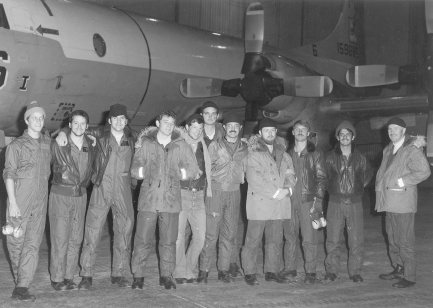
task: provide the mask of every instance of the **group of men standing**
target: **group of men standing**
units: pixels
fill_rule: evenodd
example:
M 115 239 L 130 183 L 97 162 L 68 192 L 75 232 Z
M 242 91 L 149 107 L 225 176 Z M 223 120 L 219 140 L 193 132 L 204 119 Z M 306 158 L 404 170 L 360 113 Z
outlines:
M 183 129 L 176 126 L 177 115 L 171 111 L 164 111 L 156 118 L 156 127 L 149 127 L 138 135 L 127 127 L 128 119 L 125 105 L 111 105 L 107 126 L 88 129 L 89 116 L 80 109 L 69 115 L 69 127 L 63 129 L 55 141 L 41 133 L 46 113 L 36 102 L 30 103 L 24 116 L 28 129 L 7 147 L 4 175 L 8 196 L 7 220 L 14 229 L 21 229 L 21 234 L 11 234 L 7 239 L 16 285 L 11 297 L 26 301 L 35 301 L 35 296 L 28 291 L 38 263 L 38 252 L 44 230 L 48 195 L 48 180 L 52 163 L 53 177 L 49 199 L 51 250 L 50 275 L 54 290 L 91 289 L 98 247 L 108 211 L 112 209 L 114 234 L 111 284 L 143 290 L 146 263 L 151 252 L 157 223 L 159 230 L 160 285 L 170 290 L 183 283 L 206 283 L 218 242 L 218 279 L 229 284 L 239 273 L 237 262 L 237 232 L 241 199 L 240 186 L 246 179 L 248 183 L 246 207 L 248 223 L 242 258 L 245 280 L 250 285 L 258 285 L 256 256 L 265 233 L 265 280 L 285 283 L 296 277 L 299 234 L 300 229 L 305 260 L 305 284 L 313 284 L 316 280 L 318 234 L 315 227 L 323 215 L 323 201 L 326 189 L 329 194 L 327 233 L 326 280 L 334 281 L 339 273 L 340 235 L 346 223 L 349 246 L 349 276 L 355 282 L 363 282 L 361 274 L 364 252 L 362 194 L 374 174 L 367 159 L 353 144 L 357 132 L 351 123 L 344 121 L 336 129 L 337 146 L 326 155 L 309 140 L 310 126 L 306 120 L 299 120 L 293 125 L 294 144 L 286 151 L 285 145 L 277 141 L 277 124 L 267 117 L 259 123 L 259 134 L 251 137 L 247 142 L 241 139 L 242 121 L 238 115 L 230 113 L 224 116 L 222 125 L 217 123 L 220 107 L 209 101 L 202 104 L 201 113 L 189 116 Z M 414 216 L 416 209 L 416 185 L 430 175 L 430 169 L 419 143 L 405 134 L 406 123 L 399 118 L 392 118 L 387 125 L 391 143 L 384 151 L 384 157 L 376 179 L 376 210 L 387 212 L 387 229 L 393 273 L 379 275 L 382 280 L 400 279 L 394 287 L 406 287 L 415 285 Z M 131 186 L 134 179 L 141 180 L 134 246 L 131 259 L 131 240 L 134 221 Z M 84 241 L 80 259 L 82 281 L 77 286 L 73 281 L 84 232 Z M 87 189 L 91 180 L 94 185 L 86 215 Z M 124 277 L 131 261 L 132 284 Z M 186 244 L 191 231 L 193 237 L 186 251 Z M 198 262 L 199 266 L 198 277 L 193 274 Z

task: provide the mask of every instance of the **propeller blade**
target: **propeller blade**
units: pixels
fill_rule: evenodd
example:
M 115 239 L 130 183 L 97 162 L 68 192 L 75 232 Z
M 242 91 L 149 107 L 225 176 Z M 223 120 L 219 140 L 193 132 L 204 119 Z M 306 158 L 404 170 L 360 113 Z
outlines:
M 245 53 L 260 53 L 262 52 L 264 33 L 264 11 L 262 6 L 258 1 L 249 5 L 247 9 L 246 15 L 245 28 Z
M 426 0 L 425 3 L 425 14 L 427 33 L 429 34 L 433 34 L 433 1 Z
M 353 87 L 361 87 L 378 86 L 392 84 L 399 82 L 399 66 L 379 65 L 363 65 L 361 66 L 355 66 L 349 69 L 346 74 L 346 80 L 349 85 Z
M 327 95 L 331 93 L 333 89 L 333 84 L 332 79 L 326 76 L 305 76 L 301 77 L 284 78 L 284 95 L 290 96 L 303 97 L 322 97 Z
M 202 98 L 220 96 L 221 94 L 221 88 L 224 81 L 219 79 L 209 78 L 187 78 L 182 81 L 180 85 L 180 91 L 183 96 L 187 98 Z

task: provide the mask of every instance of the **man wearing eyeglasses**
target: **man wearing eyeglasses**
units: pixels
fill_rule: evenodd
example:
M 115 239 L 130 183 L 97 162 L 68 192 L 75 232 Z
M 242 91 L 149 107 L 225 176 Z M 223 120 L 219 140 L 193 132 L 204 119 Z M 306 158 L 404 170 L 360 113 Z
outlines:
M 315 146 L 308 138 L 310 134 L 310 126 L 307 120 L 297 120 L 294 125 L 292 132 L 295 138 L 295 144 L 289 149 L 289 153 L 292 158 L 297 180 L 292 197 L 291 218 L 284 220 L 283 225 L 284 236 L 286 240 L 284 250 L 284 260 L 285 266 L 281 274 L 288 279 L 297 277 L 297 267 L 296 256 L 297 254 L 296 243 L 299 236 L 299 229 L 301 229 L 303 251 L 304 249 L 306 275 L 304 283 L 309 284 L 314 284 L 316 280 L 317 250 L 318 242 L 318 236 L 317 231 L 313 228 L 310 216 L 310 211 L 323 213 L 322 202 L 325 193 L 325 189 L 327 178 L 325 160 L 323 152 L 315 147 Z
M 365 155 L 358 150 L 353 142 L 356 136 L 356 132 L 354 127 L 349 121 L 344 121 L 337 126 L 335 137 L 340 142 L 336 144 L 335 148 L 326 154 L 326 160 L 328 179 L 328 187 L 329 199 L 327 215 L 327 233 L 326 246 L 327 256 L 325 262 L 326 271 L 325 280 L 334 281 L 337 277 L 340 267 L 340 236 L 346 223 L 349 248 L 348 269 L 350 279 L 354 282 L 363 282 L 363 278 L 360 274 L 362 268 L 364 256 L 364 246 L 363 217 L 362 196 L 364 192 L 364 188 L 372 178 L 373 174 L 372 169 Z

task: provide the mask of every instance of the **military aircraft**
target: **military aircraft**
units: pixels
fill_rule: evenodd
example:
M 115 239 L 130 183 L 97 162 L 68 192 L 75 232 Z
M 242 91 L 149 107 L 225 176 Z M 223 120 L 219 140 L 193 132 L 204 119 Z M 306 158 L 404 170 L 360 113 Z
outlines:
M 330 36 L 319 42 L 286 51 L 263 45 L 263 7 L 258 3 L 250 4 L 246 13 L 244 40 L 159 20 L 125 11 L 119 8 L 110 8 L 91 3 L 72 0 L 0 0 L 0 135 L 17 136 L 22 133 L 24 108 L 31 100 L 37 100 L 46 110 L 45 128 L 50 131 L 57 131 L 72 110 L 81 109 L 88 111 L 91 125 L 101 124 L 111 104 L 122 103 L 127 106 L 131 126 L 138 128 L 149 125 L 161 110 L 170 109 L 177 113 L 181 122 L 208 98 L 226 97 L 217 101 L 223 111 L 246 112 L 247 130 L 251 130 L 259 116 L 269 117 L 278 121 L 283 136 L 298 118 L 308 119 L 313 129 L 316 142 L 327 148 L 336 124 L 342 118 L 355 120 L 371 116 L 386 116 L 411 112 L 418 112 L 411 123 L 414 132 L 424 132 L 429 108 L 427 94 L 401 97 L 365 97 L 364 91 L 356 87 L 384 84 L 383 79 L 371 84 L 363 84 L 356 81 L 369 79 L 369 74 L 377 74 L 380 69 L 362 68 L 356 25 L 356 9 L 352 1 L 345 1 L 338 23 Z M 373 125 L 369 131 L 381 128 Z

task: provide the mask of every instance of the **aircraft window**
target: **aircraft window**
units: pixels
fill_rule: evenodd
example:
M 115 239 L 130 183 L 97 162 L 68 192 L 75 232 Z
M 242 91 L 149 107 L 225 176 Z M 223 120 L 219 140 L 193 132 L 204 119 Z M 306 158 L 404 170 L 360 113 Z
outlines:
M 103 57 L 106 53 L 106 45 L 104 39 L 98 34 L 94 34 L 93 39 L 93 43 L 95 51 L 99 57 Z
M 0 5 L 0 27 L 8 29 L 10 29 L 7 19 L 4 9 L 3 5 L 1 3 Z

